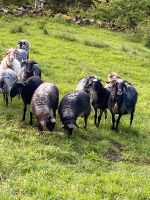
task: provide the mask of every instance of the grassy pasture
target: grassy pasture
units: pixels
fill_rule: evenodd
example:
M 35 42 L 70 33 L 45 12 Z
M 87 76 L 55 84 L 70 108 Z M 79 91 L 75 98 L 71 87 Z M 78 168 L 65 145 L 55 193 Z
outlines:
M 7 48 L 14 47 L 19 39 L 27 38 L 31 44 L 31 49 L 30 58 L 35 60 L 40 64 L 43 73 L 42 77 L 44 81 L 56 83 L 60 91 L 60 97 L 70 91 L 74 90 L 78 81 L 83 77 L 87 75 L 94 74 L 105 81 L 108 74 L 114 71 L 120 74 L 120 76 L 135 84 L 139 94 L 138 102 L 132 127 L 129 127 L 129 116 L 122 117 L 119 132 L 115 133 L 110 130 L 111 120 L 110 113 L 108 120 L 105 125 L 104 120 L 102 120 L 100 129 L 95 128 L 93 124 L 93 111 L 90 116 L 87 130 L 80 129 L 76 129 L 71 138 L 55 135 L 39 135 L 36 126 L 36 120 L 33 127 L 29 127 L 29 112 L 25 123 L 21 123 L 22 107 L 22 101 L 16 98 L 6 109 L 1 95 L 0 102 L 0 199 L 4 200 L 27 199 L 35 200 L 62 199 L 82 199 L 86 200 L 113 199 L 133 199 L 146 200 L 150 199 L 150 101 L 150 50 L 146 48 L 140 43 L 134 43 L 129 40 L 128 36 L 93 27 L 81 27 L 74 25 L 59 23 L 53 19 L 28 17 L 24 18 L 12 17 L 7 16 L 0 19 L 0 61 L 2 58 L 2 54 Z M 57 118 L 57 124 L 54 132 L 62 132 L 59 118 Z M 79 119 L 78 123 L 81 127 L 84 119 Z

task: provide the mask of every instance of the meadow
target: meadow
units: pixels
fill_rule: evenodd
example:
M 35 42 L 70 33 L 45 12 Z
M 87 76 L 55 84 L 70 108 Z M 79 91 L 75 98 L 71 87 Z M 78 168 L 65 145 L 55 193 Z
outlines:
M 91 26 L 79 26 L 71 24 L 64 24 L 59 22 L 54 19 L 43 17 L 22 17 L 4 16 L 0 18 L 0 60 L 2 59 L 2 55 L 8 48 L 15 47 L 16 43 L 21 39 L 29 39 L 31 46 L 30 58 L 38 62 L 42 70 L 42 80 L 55 83 L 58 87 L 60 92 L 60 99 L 67 93 L 74 90 L 79 80 L 84 76 L 93 74 L 102 79 L 104 86 L 108 74 L 112 72 L 116 72 L 123 78 L 134 84 L 139 94 L 135 115 L 132 127 L 129 126 L 129 115 L 122 117 L 118 133 L 110 130 L 111 122 L 111 116 L 109 112 L 107 123 L 103 118 L 99 129 L 93 126 L 93 110 L 89 118 L 87 130 L 80 128 L 75 129 L 73 134 L 69 139 L 66 134 L 60 135 L 56 133 L 64 133 L 58 114 L 56 127 L 53 134 L 39 134 L 36 125 L 36 119 L 32 128 L 29 124 L 29 108 L 28 110 L 26 122 L 21 122 L 23 105 L 21 99 L 15 98 L 9 104 L 8 108 L 5 107 L 2 96 L 0 96 L 0 200 L 57 200 L 61 199 L 80 200 L 98 200 L 103 199 L 108 200 L 112 199 L 123 200 L 131 199 L 150 200 L 150 88 L 150 49 L 146 48 L 142 43 L 135 43 L 127 34 L 112 32 Z M 84 125 L 82 118 L 77 121 L 80 126 Z

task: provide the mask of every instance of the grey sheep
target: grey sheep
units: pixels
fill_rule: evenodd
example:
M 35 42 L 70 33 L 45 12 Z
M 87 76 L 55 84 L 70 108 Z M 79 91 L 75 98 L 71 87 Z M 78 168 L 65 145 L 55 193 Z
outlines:
M 21 66 L 22 66 L 20 70 L 19 71 L 18 76 L 18 80 L 21 81 L 26 81 L 29 77 L 34 76 L 40 77 L 41 79 L 41 70 L 39 66 L 35 61 L 31 60 L 28 60 L 21 62 Z
M 17 43 L 16 49 L 17 48 L 18 49 L 22 49 L 26 51 L 27 53 L 27 60 L 29 58 L 30 44 L 28 40 L 23 40 L 25 39 L 21 40 Z
M 76 91 L 71 93 L 70 93 L 64 96 L 61 101 L 59 107 L 58 112 L 60 116 L 61 121 L 66 131 L 67 129 L 68 134 L 71 135 L 73 130 L 75 127 L 76 126 L 78 127 L 76 123 L 77 118 L 82 115 L 83 115 L 84 119 L 84 128 L 88 127 L 87 126 L 87 121 L 90 114 L 91 109 L 90 104 L 90 98 L 88 94 L 82 91 Z
M 23 61 L 27 60 L 27 52 L 23 49 L 16 49 L 16 59 L 21 63 Z
M 134 116 L 135 108 L 138 96 L 138 94 L 135 88 L 130 84 L 128 82 L 121 79 L 118 79 L 113 85 L 113 87 L 111 91 L 109 99 L 108 104 L 109 109 L 112 115 L 112 129 L 117 131 L 119 123 L 122 116 L 123 115 L 127 114 L 131 114 L 130 121 L 130 125 L 132 125 L 133 118 Z M 116 114 L 119 115 L 117 119 L 118 120 L 115 120 L 115 116 Z M 116 127 L 115 125 L 116 122 Z
M 50 83 L 42 83 L 35 91 L 32 97 L 30 108 L 30 123 L 32 126 L 32 119 L 33 115 L 35 116 L 38 121 L 38 126 L 40 131 L 44 131 L 43 130 L 46 126 L 50 132 L 53 128 L 54 128 L 56 120 L 56 111 L 58 107 L 59 99 L 59 93 L 58 89 L 54 84 Z
M 8 99 L 9 95 L 14 83 L 17 81 L 17 77 L 15 72 L 11 69 L 7 68 L 9 69 L 1 69 L 0 72 L 0 89 L 3 94 L 4 100 L 6 102 L 6 106 L 8 106 Z

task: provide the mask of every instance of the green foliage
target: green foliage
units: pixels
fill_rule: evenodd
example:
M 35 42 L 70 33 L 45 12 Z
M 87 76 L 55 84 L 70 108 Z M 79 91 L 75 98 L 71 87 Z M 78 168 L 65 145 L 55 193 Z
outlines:
M 55 129 L 53 133 L 47 132 L 40 134 L 37 129 L 37 122 L 35 119 L 32 128 L 29 124 L 29 110 L 28 108 L 26 122 L 22 122 L 21 118 L 23 106 L 21 99 L 15 98 L 10 102 L 7 110 L 4 104 L 2 94 L 0 98 L 0 199 L 5 200 L 44 200 L 55 199 L 74 200 L 78 199 L 88 200 L 119 199 L 146 200 L 150 199 L 150 186 L 149 182 L 150 176 L 150 136 L 149 132 L 150 128 L 149 118 L 150 114 L 149 105 L 149 92 L 150 84 L 149 80 L 150 68 L 150 49 L 146 48 L 142 43 L 134 43 L 128 40 L 126 35 L 90 26 L 79 26 L 60 23 L 51 18 L 29 17 L 24 18 L 20 17 L 6 16 L 0 19 L 0 27 L 4 30 L 0 32 L 0 54 L 10 47 L 15 47 L 19 39 L 28 39 L 31 44 L 30 58 L 38 62 L 42 69 L 42 79 L 47 82 L 55 83 L 58 87 L 60 92 L 60 100 L 64 94 L 74 90 L 79 80 L 86 75 L 94 74 L 105 81 L 109 73 L 115 71 L 122 77 L 134 84 L 139 94 L 135 115 L 132 127 L 129 127 L 129 115 L 123 116 L 118 133 L 111 131 L 110 127 L 111 121 L 111 116 L 108 111 L 108 120 L 105 124 L 103 117 L 99 130 L 93 124 L 93 109 L 89 118 L 87 130 L 80 128 L 75 129 L 73 135 L 69 138 L 65 135 L 58 115 Z M 105 42 L 110 46 L 107 48 L 100 48 L 88 46 L 84 44 L 84 40 L 89 40 L 89 37 L 96 41 L 101 41 Z M 28 32 L 10 34 L 10 30 L 15 24 L 21 25 L 28 22 Z M 70 39 L 65 39 L 55 36 L 66 33 L 76 37 L 77 41 L 72 42 Z M 49 35 L 43 35 L 43 28 L 38 28 L 41 20 L 46 21 L 46 25 Z M 83 125 L 83 117 L 76 121 L 81 128 Z M 136 50 L 138 54 L 133 53 Z

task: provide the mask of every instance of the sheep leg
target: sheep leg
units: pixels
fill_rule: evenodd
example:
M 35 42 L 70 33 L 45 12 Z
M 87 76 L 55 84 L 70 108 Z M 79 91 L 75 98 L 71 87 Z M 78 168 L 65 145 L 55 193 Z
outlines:
M 91 106 L 88 111 L 85 113 L 84 114 L 84 129 L 86 129 L 87 125 L 87 121 L 91 111 Z
M 107 110 L 106 108 L 104 112 L 105 116 L 105 122 L 106 124 L 107 116 Z
M 28 105 L 24 104 L 23 115 L 22 121 L 26 120 L 25 119 L 26 114 L 27 106 Z
M 56 109 L 53 109 L 53 115 L 56 120 Z
M 8 94 L 6 92 L 5 98 L 6 102 L 6 106 L 8 106 Z
M 94 124 L 96 127 L 97 121 L 97 108 L 94 108 L 95 113 L 94 116 Z
M 120 113 L 116 121 L 116 130 L 118 130 L 118 126 L 121 118 L 122 117 L 122 113 L 121 115 Z
M 88 116 L 84 114 L 84 128 L 85 130 L 87 126 L 87 122 Z
M 131 113 L 130 121 L 130 125 L 131 127 L 132 123 L 134 116 L 134 109 Z
M 100 114 L 99 114 L 98 118 L 97 129 L 100 125 L 100 123 L 102 115 L 104 111 L 105 110 L 100 110 Z
M 5 102 L 5 93 L 3 93 L 3 98 Z
M 43 127 L 39 122 L 38 127 L 39 131 L 43 131 Z
M 115 114 L 114 113 L 110 113 L 112 114 L 112 130 L 116 129 L 115 128 Z
M 30 125 L 34 124 L 33 123 L 32 118 L 33 120 L 33 114 L 30 110 Z

